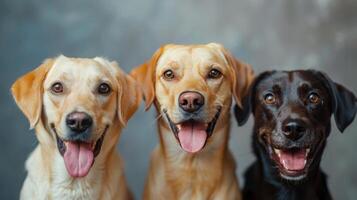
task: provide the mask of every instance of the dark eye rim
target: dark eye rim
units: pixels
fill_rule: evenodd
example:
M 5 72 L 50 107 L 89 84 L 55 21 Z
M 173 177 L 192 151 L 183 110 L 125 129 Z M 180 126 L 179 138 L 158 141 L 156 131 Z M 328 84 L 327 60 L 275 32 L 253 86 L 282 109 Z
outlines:
M 63 93 L 64 91 L 64 87 L 62 82 L 58 81 L 56 82 L 55 82 L 51 85 L 50 89 L 51 93 L 58 95 Z M 54 88 L 57 84 L 58 86 L 58 83 L 61 87 L 61 91 L 56 91 Z
M 322 100 L 320 96 L 317 92 L 312 92 L 308 94 L 308 102 L 316 105 L 320 104 L 322 101 Z M 312 102 L 310 98 L 313 94 L 316 98 L 317 96 L 317 102 Z
M 223 74 L 220 70 L 216 68 L 212 68 L 212 69 L 211 68 L 207 75 L 207 78 L 212 79 L 217 79 L 222 77 L 223 75 Z M 218 73 L 218 75 L 212 76 L 211 77 L 211 72 L 213 71 L 217 71 Z
M 266 104 L 271 105 L 275 104 L 276 102 L 276 95 L 275 94 L 271 92 L 266 92 L 268 93 L 264 94 L 263 99 Z M 272 96 L 274 99 L 275 100 L 271 103 L 268 102 L 267 99 L 268 96 Z
M 175 78 L 175 74 L 173 70 L 172 69 L 168 69 L 164 71 L 162 75 L 163 79 L 167 80 L 168 81 L 173 80 Z M 171 77 L 166 76 L 167 71 L 168 72 L 171 72 L 171 74 L 172 72 Z
M 104 83 L 100 83 L 97 88 L 97 93 L 101 95 L 109 95 L 112 91 L 112 89 L 109 83 L 108 83 L 102 82 Z M 103 92 L 100 87 L 103 86 L 104 84 L 107 88 L 107 90 Z

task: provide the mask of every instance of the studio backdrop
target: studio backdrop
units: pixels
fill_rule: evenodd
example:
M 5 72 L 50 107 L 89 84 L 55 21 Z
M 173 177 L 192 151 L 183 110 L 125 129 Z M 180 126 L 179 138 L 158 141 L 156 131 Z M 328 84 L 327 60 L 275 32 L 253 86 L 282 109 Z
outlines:
M 252 65 L 256 73 L 271 69 L 283 69 L 312 68 L 325 71 L 335 80 L 345 85 L 352 91 L 357 92 L 357 0 L 301 0 L 297 1 L 277 0 L 272 1 L 260 0 L 132 0 L 125 1 L 119 0 L 98 1 L 94 0 L 51 1 L 39 0 L 1 0 L 0 5 L 0 146 L 0 199 L 18 199 L 21 187 L 26 175 L 24 165 L 26 159 L 37 144 L 34 132 L 29 130 L 29 123 L 14 103 L 10 93 L 10 86 L 18 77 L 38 66 L 44 59 L 62 54 L 73 57 L 86 57 L 103 56 L 109 59 L 118 61 L 121 67 L 127 72 L 151 57 L 154 51 L 163 44 L 170 43 L 184 44 L 217 42 L 221 43 L 237 57 Z M 142 105 L 122 133 L 118 148 L 125 161 L 125 171 L 129 185 L 137 199 L 141 196 L 146 175 L 150 153 L 157 143 L 156 123 L 154 108 L 145 113 Z M 328 184 L 334 198 L 344 200 L 357 198 L 357 162 L 356 155 L 357 133 L 357 124 L 355 121 L 342 135 L 338 132 L 334 123 L 323 158 L 322 167 L 328 175 Z M 251 146 L 251 136 L 252 118 L 244 127 L 238 128 L 236 122 L 232 120 L 230 147 L 238 164 L 237 174 L 243 187 L 242 173 L 254 159 Z

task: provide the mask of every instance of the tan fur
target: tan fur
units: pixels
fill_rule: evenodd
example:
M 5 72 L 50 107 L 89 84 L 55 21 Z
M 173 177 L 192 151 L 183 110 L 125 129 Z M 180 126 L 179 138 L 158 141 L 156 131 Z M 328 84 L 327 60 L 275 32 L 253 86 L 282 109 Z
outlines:
M 132 78 L 119 69 L 117 64 L 98 57 L 93 59 L 77 58 L 70 58 L 62 56 L 52 59 L 48 59 L 40 66 L 17 80 L 12 87 L 12 93 L 17 104 L 35 129 L 39 144 L 29 157 L 26 163 L 28 174 L 21 191 L 20 199 L 130 199 L 131 195 L 126 184 L 121 159 L 115 148 L 122 129 L 138 107 L 141 99 L 140 89 Z M 103 133 L 106 125 L 109 127 L 104 138 L 102 148 L 87 176 L 80 178 L 72 178 L 66 170 L 62 156 L 58 152 L 54 131 L 50 127 L 50 123 L 54 124 L 60 137 L 65 134 L 64 117 L 73 110 L 86 112 L 92 115 L 95 126 L 92 136 L 93 142 L 99 139 Z M 93 92 L 99 83 L 104 80 L 112 86 L 112 92 L 107 97 L 99 96 Z M 50 90 L 51 85 L 56 81 L 60 81 L 65 85 L 64 94 L 60 95 L 53 95 Z
M 145 200 L 188 199 L 202 200 L 213 199 L 241 199 L 239 185 L 235 173 L 235 163 L 231 153 L 228 148 L 228 142 L 230 126 L 230 109 L 233 95 L 238 105 L 241 105 L 241 97 L 246 93 L 253 76 L 250 66 L 238 61 L 226 50 L 221 45 L 214 43 L 204 45 L 165 45 L 158 50 L 149 61 L 133 70 L 131 74 L 142 86 L 147 110 L 153 102 L 159 115 L 163 116 L 163 109 L 166 109 L 169 116 L 175 123 L 178 105 L 177 96 L 184 91 L 198 91 L 203 94 L 207 103 L 205 110 L 206 122 L 211 121 L 216 112 L 216 105 L 222 105 L 222 111 L 212 136 L 208 140 L 206 145 L 200 152 L 193 154 L 186 153 L 181 147 L 163 118 L 159 116 L 158 125 L 160 144 L 152 153 L 148 175 L 143 196 Z M 212 64 L 219 68 L 224 75 L 221 79 L 208 82 L 205 78 Z M 169 82 L 162 79 L 162 74 L 168 68 L 174 69 L 177 79 Z

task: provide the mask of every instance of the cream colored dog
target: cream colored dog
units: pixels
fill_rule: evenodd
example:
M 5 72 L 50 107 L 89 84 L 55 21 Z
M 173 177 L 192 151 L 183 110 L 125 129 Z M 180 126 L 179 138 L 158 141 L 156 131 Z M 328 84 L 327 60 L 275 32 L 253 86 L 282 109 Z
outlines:
M 21 191 L 20 199 L 87 199 L 130 199 L 130 193 L 127 187 L 123 171 L 122 162 L 116 150 L 116 146 L 121 130 L 136 110 L 140 102 L 140 93 L 133 79 L 120 70 L 117 64 L 98 57 L 92 59 L 80 58 L 70 58 L 62 56 L 53 59 L 49 59 L 33 71 L 18 79 L 12 86 L 12 93 L 17 104 L 35 129 L 39 144 L 31 154 L 26 163 L 28 174 Z
M 142 85 L 147 109 L 153 102 L 159 114 L 158 125 L 160 144 L 154 151 L 151 158 L 150 167 L 144 193 L 144 200 L 185 200 L 189 199 L 196 200 L 206 200 L 210 199 L 223 200 L 235 200 L 241 198 L 239 186 L 235 172 L 236 166 L 233 158 L 228 148 L 228 142 L 230 127 L 230 110 L 233 96 L 240 107 L 241 98 L 246 92 L 253 77 L 251 67 L 237 60 L 219 44 L 212 43 L 205 45 L 166 45 L 159 49 L 148 62 L 135 69 L 131 73 Z

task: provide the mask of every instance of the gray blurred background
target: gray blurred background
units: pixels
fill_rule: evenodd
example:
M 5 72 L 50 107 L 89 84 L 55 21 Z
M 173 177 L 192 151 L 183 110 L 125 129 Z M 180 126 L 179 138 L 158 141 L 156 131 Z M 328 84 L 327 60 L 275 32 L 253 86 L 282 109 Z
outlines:
M 131 0 L 127 1 L 115 0 L 104 1 L 90 0 L 67 1 L 15 0 L 1 0 L 0 5 L 0 140 L 0 199 L 17 199 L 25 176 L 24 163 L 27 157 L 37 144 L 34 134 L 28 130 L 29 124 L 12 99 L 9 90 L 12 83 L 16 78 L 38 66 L 45 58 L 60 55 L 86 57 L 103 56 L 119 62 L 126 72 L 148 59 L 159 46 L 166 43 L 198 43 L 219 42 L 226 46 L 233 54 L 252 65 L 256 72 L 274 68 L 280 69 L 313 68 L 325 71 L 335 80 L 347 86 L 356 93 L 357 89 L 357 0 L 296 0 L 292 1 L 282 0 L 215 0 Z M 336 200 L 357 199 L 357 162 L 356 158 L 357 124 L 356 120 L 342 135 L 334 127 L 323 158 L 322 167 L 329 175 L 329 187 Z M 132 119 L 122 135 L 118 148 L 124 157 L 127 179 L 138 200 L 141 195 L 150 153 L 157 142 L 154 108 L 145 114 L 142 107 Z M 232 119 L 232 134 L 230 145 L 238 162 L 238 173 L 243 186 L 242 173 L 254 159 L 251 149 L 250 141 L 252 118 L 243 128 L 238 128 Z

